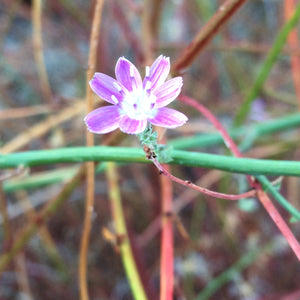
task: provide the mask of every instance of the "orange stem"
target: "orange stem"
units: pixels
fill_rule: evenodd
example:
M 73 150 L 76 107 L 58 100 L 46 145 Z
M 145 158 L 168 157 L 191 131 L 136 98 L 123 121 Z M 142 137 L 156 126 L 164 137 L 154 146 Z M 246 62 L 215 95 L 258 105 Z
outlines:
M 161 271 L 160 290 L 160 300 L 172 300 L 173 298 L 174 273 L 173 270 L 174 252 L 173 245 L 173 231 L 172 208 L 172 185 L 170 179 L 166 177 L 161 177 L 160 180 L 161 185 L 162 205 L 162 212 L 163 216 L 162 221 L 162 234 L 161 239 L 162 243 L 161 254 L 161 260 L 160 267 Z M 164 166 L 168 171 L 169 166 Z
M 291 66 L 294 85 L 295 90 L 298 100 L 298 106 L 300 110 L 300 58 L 297 54 L 293 53 L 290 54 L 291 62 Z M 284 12 L 286 21 L 288 21 L 292 16 L 295 10 L 296 5 L 296 1 L 294 0 L 285 0 L 284 3 Z M 287 42 L 291 49 L 297 49 L 299 44 L 298 39 L 298 35 L 296 27 L 295 29 L 290 32 L 288 37 Z

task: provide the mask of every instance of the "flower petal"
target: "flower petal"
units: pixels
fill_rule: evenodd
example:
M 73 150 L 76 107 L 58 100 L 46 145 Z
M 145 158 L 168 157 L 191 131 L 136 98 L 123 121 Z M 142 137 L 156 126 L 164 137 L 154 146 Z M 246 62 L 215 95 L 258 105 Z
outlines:
M 147 119 L 138 120 L 129 118 L 128 116 L 123 116 L 123 117 L 120 122 L 120 130 L 128 134 L 137 134 L 142 132 L 146 129 L 147 123 Z
M 160 108 L 167 105 L 173 101 L 180 94 L 181 90 L 183 84 L 182 77 L 176 77 L 174 78 L 169 80 L 155 90 L 154 94 L 157 98 L 155 108 Z
M 87 115 L 84 120 L 87 126 L 89 131 L 100 134 L 102 134 L 110 132 L 118 128 L 120 123 L 121 115 L 117 106 L 113 106 L 109 105 L 109 106 L 100 107 L 100 108 L 94 110 Z
M 176 110 L 169 108 L 164 107 L 159 109 L 158 109 L 157 113 L 155 117 L 149 120 L 152 124 L 157 126 L 169 128 L 174 128 L 180 126 L 182 126 L 188 119 L 184 114 Z
M 116 104 L 122 100 L 126 91 L 123 86 L 116 81 L 116 80 L 109 76 L 105 74 L 101 73 L 95 73 L 93 78 L 89 83 L 92 89 L 98 96 L 102 98 L 106 101 L 112 104 Z
M 142 80 L 139 72 L 137 69 L 130 61 L 123 57 L 120 57 L 116 65 L 115 72 L 117 80 L 129 91 L 131 91 L 142 86 Z
M 161 86 L 166 79 L 170 71 L 170 62 L 169 57 L 166 57 L 162 55 L 160 55 L 154 62 L 150 68 L 149 73 L 148 75 L 147 73 L 143 83 L 144 85 L 144 89 L 145 87 L 148 89 L 147 85 L 150 85 L 146 82 L 150 81 L 151 85 L 148 88 L 153 90 Z

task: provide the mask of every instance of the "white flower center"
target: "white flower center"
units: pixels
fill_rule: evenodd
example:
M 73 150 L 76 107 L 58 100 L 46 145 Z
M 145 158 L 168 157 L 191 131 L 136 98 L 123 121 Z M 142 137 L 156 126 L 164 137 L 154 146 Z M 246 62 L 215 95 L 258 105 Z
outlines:
M 151 90 L 148 90 L 146 85 L 145 90 L 141 87 L 132 91 L 128 93 L 120 104 L 121 109 L 123 114 L 133 119 L 140 120 L 149 118 L 153 118 L 157 113 L 157 109 L 154 108 L 156 101 L 156 96 L 151 93 Z

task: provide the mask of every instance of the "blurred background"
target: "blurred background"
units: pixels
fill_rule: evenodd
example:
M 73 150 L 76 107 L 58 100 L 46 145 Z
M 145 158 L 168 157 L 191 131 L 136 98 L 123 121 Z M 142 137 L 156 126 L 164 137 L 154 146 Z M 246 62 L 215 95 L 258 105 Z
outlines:
M 86 126 L 83 121 L 85 115 L 86 73 L 88 66 L 89 42 L 94 5 L 94 1 L 72 0 L 43 0 L 40 11 L 34 9 L 33 0 L 0 0 L 0 144 L 2 153 L 85 145 Z M 189 202 L 178 211 L 178 222 L 174 222 L 175 246 L 175 299 L 194 299 L 216 278 L 233 267 L 233 271 L 217 281 L 218 287 L 208 299 L 300 299 L 300 269 L 296 258 L 262 206 L 254 199 L 231 202 L 208 197 L 174 184 L 174 203 Z M 243 5 L 188 68 L 180 72 L 184 79 L 183 93 L 194 98 L 210 109 L 226 127 L 230 127 L 245 96 L 251 87 L 279 31 L 287 20 L 284 13 L 286 1 L 276 0 L 250 0 Z M 78 259 L 84 212 L 85 185 L 82 179 L 74 188 L 63 204 L 2 273 L 0 281 L 0 299 L 78 299 Z M 160 233 L 153 223 L 160 215 L 160 190 L 157 170 L 150 165 L 132 164 L 118 167 L 124 212 L 136 259 L 150 299 L 157 299 L 159 288 Z M 118 251 L 109 238 L 109 232 L 113 232 L 105 175 L 100 172 L 96 175 L 95 208 L 89 253 L 88 280 L 91 299 L 132 299 L 130 290 Z M 60 164 L 33 168 L 21 172 L 21 176 L 4 181 L 1 188 L 2 199 L 6 198 L 8 214 L 11 226 L 10 238 L 6 238 L 4 225 L 0 227 L 1 251 L 5 252 L 25 225 L 33 220 L 36 211 L 59 194 L 63 186 L 78 170 L 79 164 Z M 146 63 L 143 24 L 143 0 L 111 0 L 104 3 L 98 49 L 96 70 L 114 77 L 115 63 L 120 56 L 124 56 L 133 62 L 143 73 Z M 171 57 L 171 64 L 179 58 L 183 50 L 224 2 L 217 0 L 162 0 L 152 2 L 153 30 L 152 50 L 156 57 L 161 54 Z M 244 129 L 270 120 L 284 117 L 297 111 L 298 106 L 291 67 L 291 55 L 300 55 L 300 47 L 292 48 L 286 43 L 258 97 L 253 102 Z M 300 160 L 298 128 L 270 134 L 257 136 L 247 129 L 238 141 L 246 157 L 275 159 Z M 210 170 L 173 166 L 171 172 L 182 178 L 198 181 L 201 186 L 227 193 L 239 193 L 248 189 L 245 176 Z M 186 114 L 190 120 L 186 125 L 166 133 L 169 140 L 214 132 L 212 125 L 190 107 L 175 101 L 171 105 Z M 95 144 L 107 143 L 124 146 L 138 146 L 138 138 L 117 132 L 95 138 Z M 281 192 L 299 210 L 299 178 L 285 178 L 281 184 Z M 228 155 L 225 145 L 204 143 L 194 146 L 192 150 Z M 41 12 L 42 45 L 38 38 L 38 23 L 34 25 L 34 18 Z M 300 237 L 299 224 L 289 224 L 296 236 Z M 95 107 L 101 104 L 95 95 Z M 279 208 L 288 221 L 288 214 Z

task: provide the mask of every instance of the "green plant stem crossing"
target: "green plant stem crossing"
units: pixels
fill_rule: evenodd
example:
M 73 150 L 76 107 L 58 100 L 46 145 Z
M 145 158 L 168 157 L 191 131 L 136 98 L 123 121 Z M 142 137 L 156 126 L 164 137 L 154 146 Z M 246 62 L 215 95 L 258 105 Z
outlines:
M 72 163 L 88 161 L 109 161 L 120 162 L 143 163 L 151 163 L 145 157 L 143 150 L 139 148 L 100 146 L 94 147 L 79 147 L 21 152 L 3 155 L 0 156 L 0 169 L 15 168 L 22 165 L 26 167 L 59 163 Z M 170 153 L 170 164 L 182 165 L 189 166 L 221 170 L 229 172 L 253 175 L 297 176 L 300 176 L 300 162 L 244 158 L 238 158 L 227 156 L 179 150 L 172 150 Z

